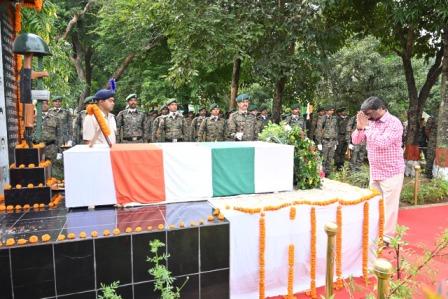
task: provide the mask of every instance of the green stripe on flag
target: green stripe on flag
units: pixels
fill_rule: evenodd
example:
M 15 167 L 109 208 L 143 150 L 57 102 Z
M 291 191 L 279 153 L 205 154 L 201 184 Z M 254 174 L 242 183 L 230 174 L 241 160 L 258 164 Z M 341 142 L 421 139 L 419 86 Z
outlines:
M 254 163 L 255 147 L 243 147 L 241 148 L 212 148 L 212 172 L 213 194 L 214 197 L 242 194 L 250 194 L 255 193 L 254 174 Z

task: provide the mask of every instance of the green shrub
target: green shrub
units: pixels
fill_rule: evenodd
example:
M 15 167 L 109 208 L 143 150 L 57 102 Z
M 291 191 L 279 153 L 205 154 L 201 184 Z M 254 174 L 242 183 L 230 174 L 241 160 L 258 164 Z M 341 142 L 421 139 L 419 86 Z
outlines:
M 420 183 L 420 187 L 418 195 L 418 204 L 435 203 L 439 202 L 444 199 L 448 198 L 448 181 L 441 179 L 435 178 L 431 180 L 422 180 Z M 401 201 L 411 204 L 414 204 L 414 181 L 411 181 L 403 187 L 401 194 Z
M 279 124 L 275 124 L 269 123 L 259 135 L 259 140 L 269 142 L 293 145 L 294 147 L 294 182 L 298 189 L 309 189 L 316 188 L 321 186 L 321 179 L 319 174 L 320 158 L 316 150 L 314 142 L 304 136 L 305 135 L 299 127 L 295 127 L 291 128 L 283 123 Z
M 335 180 L 353 185 L 362 188 L 369 188 L 369 167 L 367 164 L 363 164 L 360 169 L 359 171 L 354 172 L 350 172 L 349 168 L 347 164 L 345 164 L 343 168 L 340 171 L 336 172 L 332 172 L 332 173 L 329 178 Z

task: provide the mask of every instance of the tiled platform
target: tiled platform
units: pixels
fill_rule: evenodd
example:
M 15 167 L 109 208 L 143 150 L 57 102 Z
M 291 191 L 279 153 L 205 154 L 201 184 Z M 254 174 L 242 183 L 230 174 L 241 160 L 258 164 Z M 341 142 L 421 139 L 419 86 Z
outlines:
M 100 293 L 101 283 L 109 284 L 114 281 L 120 281 L 118 292 L 124 299 L 159 298 L 159 294 L 154 294 L 152 278 L 148 271 L 151 265 L 145 261 L 149 254 L 149 240 L 158 239 L 167 244 L 166 249 L 171 256 L 168 262 L 168 268 L 177 279 L 177 284 L 182 284 L 186 276 L 190 278 L 182 292 L 181 298 L 212 299 L 229 298 L 229 221 L 207 221 L 207 217 L 212 214 L 213 208 L 206 202 L 170 204 L 126 209 L 102 208 L 91 211 L 85 209 L 67 211 L 64 207 L 51 210 L 0 214 L 0 239 L 4 245 L 7 238 L 26 239 L 33 235 L 40 237 L 48 233 L 51 237 L 50 242 L 0 247 L 0 298 L 28 299 L 39 298 L 94 299 Z M 78 237 L 72 240 L 57 241 L 58 235 L 73 233 Z M 119 228 L 121 232 L 118 236 L 111 234 L 114 228 Z M 102 235 L 104 230 L 109 230 L 111 235 L 106 237 Z M 98 237 L 90 237 L 92 231 L 98 232 Z M 79 238 L 81 231 L 88 236 L 84 239 Z M 141 232 L 134 231 L 136 227 L 141 227 Z M 129 228 L 133 229 L 131 233 L 124 232 Z M 160 223 L 165 228 L 159 229 Z

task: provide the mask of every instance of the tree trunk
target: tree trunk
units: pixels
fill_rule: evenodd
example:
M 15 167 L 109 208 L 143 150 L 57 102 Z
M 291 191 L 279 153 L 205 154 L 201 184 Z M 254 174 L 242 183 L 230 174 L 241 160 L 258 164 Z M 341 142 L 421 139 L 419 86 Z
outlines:
M 272 115 L 272 120 L 274 123 L 278 123 L 281 121 L 282 103 L 283 99 L 283 95 L 287 79 L 284 75 L 276 82 L 275 89 L 275 93 L 273 102 Z
M 444 30 L 442 37 L 443 41 L 443 51 L 442 70 L 441 93 L 441 97 L 442 99 L 439 111 L 437 130 L 437 143 L 434 164 L 434 171 L 437 177 L 440 177 L 448 180 L 448 109 L 448 40 L 448 25 Z
M 239 58 L 235 58 L 233 64 L 232 78 L 231 85 L 231 91 L 229 103 L 229 110 L 233 109 L 236 105 L 236 99 L 238 92 L 240 75 L 241 59 Z

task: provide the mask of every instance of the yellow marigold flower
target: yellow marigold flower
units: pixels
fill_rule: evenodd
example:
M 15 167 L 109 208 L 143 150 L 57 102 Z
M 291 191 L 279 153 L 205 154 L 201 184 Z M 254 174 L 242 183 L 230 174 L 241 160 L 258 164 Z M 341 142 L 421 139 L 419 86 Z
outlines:
M 98 236 L 98 232 L 96 231 L 92 231 L 91 234 L 92 237 L 94 238 Z
M 163 230 L 164 228 L 164 224 L 159 224 L 158 227 L 159 230 Z
M 179 224 L 180 229 L 181 228 L 184 228 L 185 226 L 185 224 L 182 220 Z
M 18 211 L 22 209 L 21 205 L 16 205 L 15 208 L 16 211 Z
M 75 239 L 76 236 L 75 233 L 69 233 L 67 236 L 68 239 Z
M 79 237 L 83 239 L 86 238 L 87 235 L 86 232 L 82 231 L 81 233 L 80 231 Z
M 7 246 L 11 246 L 15 245 L 15 240 L 13 238 L 9 238 L 8 240 L 7 238 L 6 245 Z
M 112 233 L 115 235 L 119 235 L 120 233 L 120 229 L 116 228 L 114 229 L 113 229 Z
M 18 240 L 17 243 L 19 245 L 23 245 L 27 243 L 28 241 L 25 239 L 22 238 Z
M 106 228 L 103 232 L 104 237 L 105 236 L 109 236 L 110 235 L 110 231 L 107 229 Z
M 64 241 L 66 238 L 67 237 L 63 234 L 60 234 L 57 239 L 59 241 Z
M 132 228 L 131 227 L 127 227 L 125 230 L 126 233 L 131 233 L 132 232 Z
M 30 182 L 27 186 L 27 188 L 34 188 L 34 185 L 31 183 Z
M 11 211 L 14 210 L 14 206 L 12 205 L 8 205 L 6 208 L 7 211 Z
M 44 242 L 48 242 L 51 238 L 52 237 L 48 234 L 44 234 L 42 237 L 42 241 Z
M 40 187 L 43 187 L 43 185 L 44 184 L 40 183 L 39 182 L 38 187 L 42 188 Z
M 44 202 L 43 204 L 42 202 L 40 205 L 39 203 L 39 208 L 44 208 L 45 206 Z
M 5 184 L 4 186 L 4 190 L 9 190 L 13 187 L 9 184 Z
M 19 184 L 17 184 L 16 187 L 16 189 L 21 189 L 23 187 Z
M 138 225 L 135 229 L 135 232 L 141 232 L 142 230 L 143 229 L 139 226 Z
M 4 212 L 6 210 L 6 206 L 4 205 L 0 205 L 0 212 Z
M 153 229 L 152 226 L 147 226 L 147 230 L 150 231 Z
M 211 222 L 214 221 L 214 216 L 210 215 L 209 215 L 207 219 L 207 220 Z
M 37 243 L 39 239 L 38 238 L 36 235 L 33 235 L 29 237 L 29 243 Z
M 39 204 L 35 203 L 34 205 L 33 203 L 33 208 L 36 209 L 40 208 L 39 207 Z
M 24 210 L 28 210 L 32 207 L 28 204 L 25 204 L 23 207 Z
M 30 168 L 34 168 L 35 166 L 35 164 L 33 163 L 31 163 L 27 166 Z
M 176 228 L 176 226 L 174 225 L 169 225 L 168 229 L 169 228 L 171 230 Z
M 20 168 L 25 168 L 25 165 L 24 164 L 20 164 L 19 167 Z

